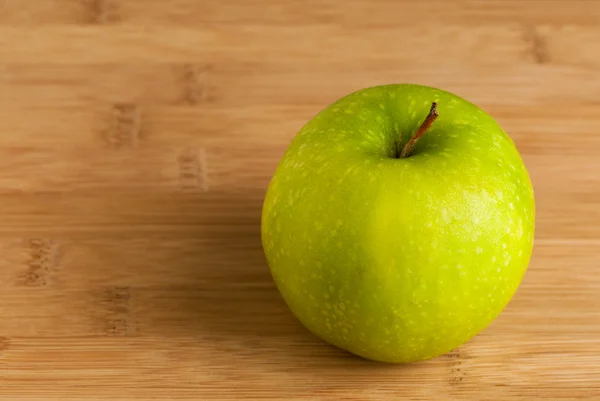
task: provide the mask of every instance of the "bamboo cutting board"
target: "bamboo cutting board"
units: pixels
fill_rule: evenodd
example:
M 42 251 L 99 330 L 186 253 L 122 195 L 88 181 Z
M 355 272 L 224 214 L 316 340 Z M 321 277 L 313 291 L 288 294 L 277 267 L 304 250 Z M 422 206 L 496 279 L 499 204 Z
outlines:
M 0 400 L 205 400 L 216 399 L 421 400 L 600 399 L 600 77 L 600 1 L 347 1 L 88 0 L 0 0 Z M 321 343 L 294 319 L 275 290 L 260 245 L 260 209 L 266 186 L 289 141 L 307 120 L 338 97 L 367 86 L 394 82 L 422 83 L 455 92 L 488 110 L 513 137 L 531 174 L 537 198 L 537 229 L 533 258 L 521 288 L 504 313 L 478 337 L 449 354 L 421 364 L 393 366 L 367 362 Z

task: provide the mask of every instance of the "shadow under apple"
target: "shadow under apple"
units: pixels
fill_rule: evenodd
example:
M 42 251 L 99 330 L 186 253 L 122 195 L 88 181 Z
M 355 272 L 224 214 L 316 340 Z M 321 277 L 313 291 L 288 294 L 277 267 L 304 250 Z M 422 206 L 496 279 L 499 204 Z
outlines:
M 351 358 L 353 366 L 384 366 L 363 359 L 327 344 L 309 332 L 294 316 L 285 304 L 274 283 L 264 256 L 260 235 L 260 218 L 264 193 L 260 191 L 201 194 L 194 201 L 187 199 L 177 209 L 191 221 L 187 221 L 191 238 L 182 239 L 181 243 L 186 244 L 176 260 L 171 260 L 169 268 L 171 278 L 165 278 L 165 286 L 138 291 L 138 317 L 140 333 L 197 341 L 200 348 L 217 350 L 230 358 L 243 360 L 247 363 L 262 363 L 262 368 L 266 368 L 265 361 L 270 361 L 279 369 L 287 365 L 347 365 Z

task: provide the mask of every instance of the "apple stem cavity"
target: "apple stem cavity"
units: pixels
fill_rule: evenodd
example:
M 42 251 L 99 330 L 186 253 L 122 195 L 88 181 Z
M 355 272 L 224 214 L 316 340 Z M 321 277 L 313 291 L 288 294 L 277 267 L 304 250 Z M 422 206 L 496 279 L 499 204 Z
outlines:
M 415 133 L 405 145 L 400 153 L 400 157 L 403 158 L 410 156 L 410 154 L 419 138 L 428 130 L 439 115 L 437 108 L 437 103 L 433 102 L 429 113 L 421 125 Z

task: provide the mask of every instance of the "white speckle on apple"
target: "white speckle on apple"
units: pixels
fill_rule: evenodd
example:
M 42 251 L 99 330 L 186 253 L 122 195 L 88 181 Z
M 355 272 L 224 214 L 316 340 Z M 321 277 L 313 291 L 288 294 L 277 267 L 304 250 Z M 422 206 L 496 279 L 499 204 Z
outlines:
M 492 256 L 492 260 L 491 258 L 492 263 L 495 263 L 497 259 L 496 256 Z
M 477 247 L 476 249 L 476 253 L 478 254 L 482 254 L 483 253 L 483 249 L 481 247 Z
M 444 208 L 441 210 L 442 218 L 445 222 L 448 222 L 450 218 L 449 215 L 448 210 L 445 208 Z

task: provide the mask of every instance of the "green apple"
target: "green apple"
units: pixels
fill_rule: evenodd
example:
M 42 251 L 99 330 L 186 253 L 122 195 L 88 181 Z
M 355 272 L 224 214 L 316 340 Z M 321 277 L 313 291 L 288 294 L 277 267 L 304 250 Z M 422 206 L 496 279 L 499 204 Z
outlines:
M 425 360 L 441 355 L 466 342 L 491 323 L 502 311 L 516 292 L 529 263 L 533 246 L 535 209 L 533 189 L 526 168 L 514 143 L 493 118 L 475 105 L 446 91 L 420 85 L 398 84 L 367 88 L 343 97 L 319 113 L 300 130 L 285 153 L 269 185 L 262 210 L 262 243 L 274 281 L 293 314 L 313 333 L 328 343 L 368 359 L 395 363 Z

